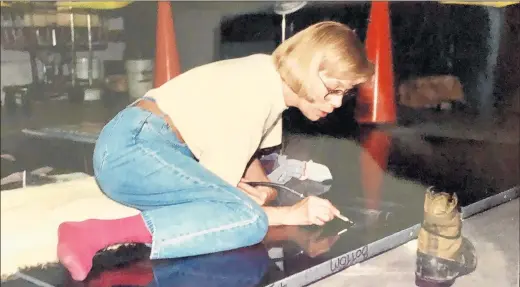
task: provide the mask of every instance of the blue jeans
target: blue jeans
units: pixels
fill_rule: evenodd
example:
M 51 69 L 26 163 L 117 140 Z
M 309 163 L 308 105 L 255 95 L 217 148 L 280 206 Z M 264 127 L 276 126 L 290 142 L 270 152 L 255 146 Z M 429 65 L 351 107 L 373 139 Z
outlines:
M 262 208 L 245 194 L 206 169 L 195 159 L 186 144 L 182 144 L 163 118 L 137 107 L 129 106 L 114 117 L 102 130 L 96 143 L 93 159 L 95 177 L 100 187 L 108 197 L 120 203 L 140 210 L 143 218 L 153 238 L 151 246 L 151 259 L 175 258 L 220 252 L 253 245 L 262 241 L 268 229 L 268 219 Z

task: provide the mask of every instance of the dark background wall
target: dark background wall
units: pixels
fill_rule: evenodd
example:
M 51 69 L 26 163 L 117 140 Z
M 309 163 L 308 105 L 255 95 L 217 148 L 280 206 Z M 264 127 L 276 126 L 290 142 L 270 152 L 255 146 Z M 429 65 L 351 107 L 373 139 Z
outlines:
M 512 98 L 515 92 L 517 93 L 516 101 L 520 101 L 520 97 L 518 95 L 520 87 L 520 5 L 514 5 L 505 9 L 503 34 L 501 40 L 499 54 L 497 64 L 497 78 L 495 90 L 495 95 L 498 101 L 498 106 L 511 105 Z
M 518 40 L 519 5 L 511 6 L 507 8 L 490 8 L 482 6 L 445 5 L 433 2 L 391 2 L 391 12 L 394 64 L 396 83 L 409 78 L 420 76 L 440 74 L 453 74 L 460 78 L 464 86 L 466 96 L 472 108 L 479 109 L 483 96 L 478 94 L 487 93 L 483 84 L 490 84 L 495 91 L 491 104 L 496 104 L 503 100 L 509 90 L 519 85 L 517 64 L 519 55 Z M 365 36 L 370 5 L 366 3 L 349 4 L 339 3 L 334 6 L 328 5 L 323 7 L 309 6 L 288 17 L 288 36 L 314 23 L 324 20 L 336 20 L 354 27 L 363 41 Z M 279 42 L 281 17 L 272 13 L 265 12 L 238 16 L 227 19 L 221 24 L 221 41 L 229 43 L 259 42 L 268 40 Z M 493 41 L 500 44 L 500 56 L 495 66 L 492 53 L 499 47 L 493 47 Z M 492 27 L 498 22 L 501 28 Z M 493 65 L 491 74 L 489 64 Z M 265 52 L 270 52 L 266 46 Z

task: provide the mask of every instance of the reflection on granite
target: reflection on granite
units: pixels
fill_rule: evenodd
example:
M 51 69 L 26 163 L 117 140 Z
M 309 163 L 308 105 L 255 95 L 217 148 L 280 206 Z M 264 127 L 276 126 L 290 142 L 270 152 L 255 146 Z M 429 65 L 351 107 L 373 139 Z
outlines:
M 480 142 L 471 140 L 465 140 L 423 136 L 425 137 L 397 137 L 389 161 L 389 171 L 396 176 L 412 179 L 427 185 L 432 185 L 445 190 L 458 193 L 461 205 L 464 206 L 519 185 L 520 181 L 520 167 L 519 163 L 520 147 L 519 143 Z
M 267 251 L 263 246 L 258 245 L 250 248 L 195 257 L 176 260 L 169 260 L 154 262 L 153 266 L 153 270 L 155 281 L 151 286 L 230 286 L 236 287 L 249 286 L 258 286 L 268 268 L 270 261 Z

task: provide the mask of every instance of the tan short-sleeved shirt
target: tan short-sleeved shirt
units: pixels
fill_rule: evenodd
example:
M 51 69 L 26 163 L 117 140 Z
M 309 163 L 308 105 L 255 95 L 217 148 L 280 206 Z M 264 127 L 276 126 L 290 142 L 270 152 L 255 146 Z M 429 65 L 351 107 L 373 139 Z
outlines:
M 155 98 L 160 109 L 169 116 L 192 152 L 202 165 L 235 187 L 241 178 L 250 159 L 258 149 L 276 146 L 282 143 L 282 125 L 281 114 L 286 108 L 282 91 L 282 82 L 270 55 L 256 54 L 246 57 L 215 62 L 192 69 L 174 78 L 158 88 L 150 90 L 146 96 Z

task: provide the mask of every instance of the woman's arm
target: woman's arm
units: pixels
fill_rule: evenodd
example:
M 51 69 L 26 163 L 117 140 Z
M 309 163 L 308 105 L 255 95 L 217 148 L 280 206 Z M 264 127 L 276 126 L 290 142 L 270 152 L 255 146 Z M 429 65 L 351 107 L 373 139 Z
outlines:
M 248 166 L 244 175 L 244 179 L 248 181 L 264 182 L 268 182 L 270 181 L 267 176 L 265 172 L 259 159 L 258 158 L 254 158 L 251 162 L 249 166 Z
M 327 222 L 332 220 L 336 216 L 340 216 L 339 210 L 331 204 L 329 200 L 313 196 L 309 196 L 291 206 L 273 207 L 266 206 L 262 207 L 268 218 L 269 226 L 288 225 L 311 225 L 313 224 L 322 226 Z
M 274 226 L 287 225 L 287 217 L 290 213 L 291 210 L 290 207 L 274 207 L 264 206 L 262 207 L 268 218 L 269 226 Z
M 247 185 L 247 182 L 271 182 L 267 176 L 259 159 L 255 157 L 250 163 L 246 170 L 243 178 L 239 184 L 238 183 L 238 188 L 242 190 L 257 202 L 261 206 L 273 200 L 277 197 L 277 193 L 276 189 L 269 187 L 264 186 L 254 187 Z

